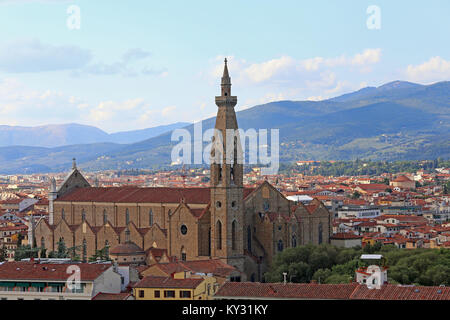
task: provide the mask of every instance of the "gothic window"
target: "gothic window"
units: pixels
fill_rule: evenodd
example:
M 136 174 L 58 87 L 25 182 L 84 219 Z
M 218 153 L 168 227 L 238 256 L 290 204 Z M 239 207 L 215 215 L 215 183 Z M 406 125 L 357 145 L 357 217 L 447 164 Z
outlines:
M 252 227 L 248 226 L 247 231 L 247 248 L 250 253 L 252 249 L 251 246 L 252 242 L 251 239 L 252 241 L 251 232 L 251 228 Z
M 297 239 L 296 235 L 293 235 L 292 238 L 291 245 L 292 247 L 296 247 L 297 245 Z
M 153 221 L 154 217 L 152 209 L 150 209 L 149 214 L 149 225 L 151 226 L 153 225 Z
M 41 237 L 41 249 L 45 249 L 45 241 L 44 237 Z
M 130 221 L 130 215 L 128 207 L 126 210 L 126 218 L 125 216 L 126 220 L 126 225 L 128 225 Z
M 237 229 L 236 231 L 237 227 L 237 222 L 234 220 L 232 224 L 232 250 L 236 250 L 236 240 L 237 234 L 236 236 Z
M 108 221 L 108 219 L 106 209 L 103 211 L 103 221 L 104 225 L 106 225 Z
M 87 254 L 87 244 L 86 239 L 83 239 L 82 248 L 82 255 L 83 255 L 82 259 L 85 263 L 86 260 Z
M 221 203 L 222 202 L 218 201 L 217 200 L 216 205 L 217 208 L 221 208 Z
M 186 253 L 184 246 L 181 248 L 181 259 L 182 261 L 186 261 L 187 258 Z
M 208 256 L 212 255 L 211 254 L 211 228 L 209 228 L 208 233 Z
M 84 209 L 82 211 L 82 220 L 83 222 L 86 221 L 86 213 Z
M 283 251 L 283 242 L 284 241 L 280 240 L 279 239 L 277 247 L 279 252 Z
M 61 211 L 61 216 L 62 220 L 65 220 L 65 211 L 63 208 Z
M 266 212 L 270 209 L 270 205 L 269 201 L 265 200 L 263 204 L 264 211 L 266 211 Z
M 217 250 L 221 250 L 222 248 L 222 225 L 219 219 L 216 224 L 216 246 Z
M 321 244 L 322 244 L 323 240 L 323 229 L 322 224 L 320 221 L 318 228 L 318 243 Z

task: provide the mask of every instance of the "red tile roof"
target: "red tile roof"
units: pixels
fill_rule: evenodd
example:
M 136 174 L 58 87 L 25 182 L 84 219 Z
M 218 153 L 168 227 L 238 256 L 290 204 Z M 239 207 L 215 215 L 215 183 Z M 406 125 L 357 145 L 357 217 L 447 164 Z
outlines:
M 0 280 L 43 280 L 66 281 L 71 274 L 67 274 L 67 268 L 73 264 L 55 264 L 31 262 L 6 262 L 0 265 Z M 98 264 L 79 263 L 75 264 L 80 268 L 81 281 L 93 281 L 113 265 L 109 264 Z
M 183 199 L 190 204 L 208 204 L 210 201 L 210 188 L 173 188 L 167 187 L 143 188 L 131 186 L 127 187 L 93 188 L 95 187 L 79 188 L 57 199 L 57 201 L 88 202 L 105 202 L 128 203 L 179 203 Z M 254 189 L 248 188 L 244 188 L 244 198 L 248 196 Z
M 345 284 L 315 284 L 293 283 L 281 284 L 283 283 L 264 283 L 242 282 L 227 282 L 221 287 L 215 295 L 215 297 L 248 297 L 271 298 L 277 299 L 281 298 L 302 299 L 349 299 L 352 293 L 358 285 L 357 283 Z
M 100 292 L 91 299 L 94 300 L 126 300 L 132 295 L 129 293 L 104 293 Z

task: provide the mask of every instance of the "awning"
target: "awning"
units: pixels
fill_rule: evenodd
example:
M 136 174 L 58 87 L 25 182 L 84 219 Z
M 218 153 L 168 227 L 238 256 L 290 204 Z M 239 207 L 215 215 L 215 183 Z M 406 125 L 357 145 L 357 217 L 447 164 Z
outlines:
M 15 282 L 0 282 L 0 287 L 15 287 Z
M 33 287 L 42 288 L 46 287 L 46 284 L 42 282 L 34 282 L 36 283 L 31 283 L 32 288 Z
M 30 283 L 18 282 L 16 283 L 16 287 L 29 287 L 30 285 Z
M 65 283 L 50 283 L 47 285 L 54 287 L 61 287 L 65 286 Z

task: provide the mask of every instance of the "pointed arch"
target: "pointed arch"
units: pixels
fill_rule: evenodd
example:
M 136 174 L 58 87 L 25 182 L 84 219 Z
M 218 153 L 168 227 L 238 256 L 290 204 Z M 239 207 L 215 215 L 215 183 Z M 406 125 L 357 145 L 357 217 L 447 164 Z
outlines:
M 323 240 L 323 229 L 322 222 L 319 222 L 318 229 L 318 244 L 322 244 Z
M 216 225 L 216 249 L 218 250 L 222 250 L 222 224 L 220 220 L 217 220 Z
M 154 216 L 153 211 L 151 208 L 149 211 L 149 226 L 152 226 L 154 222 Z
M 186 251 L 184 246 L 182 246 L 180 252 L 180 256 L 182 261 L 186 261 L 187 260 Z
M 232 250 L 236 250 L 237 248 L 237 224 L 236 220 L 233 220 L 232 225 Z
M 106 225 L 108 222 L 108 217 L 106 209 L 104 209 L 103 212 L 103 225 Z
M 82 218 L 82 222 L 86 221 L 86 214 L 85 209 L 82 209 L 82 215 L 81 213 Z
M 127 226 L 130 222 L 130 213 L 128 208 L 126 209 L 125 218 L 125 223 Z
M 283 251 L 284 247 L 283 241 L 281 239 L 278 241 L 277 248 L 279 252 Z

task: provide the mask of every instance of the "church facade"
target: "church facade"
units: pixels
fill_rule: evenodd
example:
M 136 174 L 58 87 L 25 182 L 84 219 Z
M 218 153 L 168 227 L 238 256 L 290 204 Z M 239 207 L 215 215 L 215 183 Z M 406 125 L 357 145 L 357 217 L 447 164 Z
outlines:
M 147 253 L 156 248 L 166 250 L 167 255 L 182 260 L 196 260 L 219 259 L 241 271 L 241 278 L 234 280 L 261 281 L 276 254 L 286 248 L 309 243 L 317 244 L 329 242 L 332 215 L 317 198 L 307 206 L 290 201 L 267 181 L 254 188 L 246 188 L 243 184 L 243 166 L 236 155 L 229 161 L 225 161 L 226 155 L 212 151 L 211 157 L 220 161 L 211 161 L 211 180 L 209 188 L 158 188 L 116 187 L 104 188 L 91 186 L 78 169 L 74 161 L 72 170 L 62 185 L 57 188 L 53 179 L 49 195 L 49 220 L 41 219 L 34 228 L 34 235 L 38 246 L 46 248 L 48 252 L 57 250 L 59 240 L 64 242 L 67 247 L 79 247 L 81 259 L 85 260 L 94 255 L 95 251 L 125 243 L 128 238 Z M 237 103 L 237 97 L 231 95 L 231 82 L 226 61 L 221 86 L 221 95 L 215 98 L 218 109 L 215 128 L 222 133 L 224 149 L 227 144 L 225 130 L 238 128 L 234 107 Z M 237 148 L 236 140 L 229 145 Z

